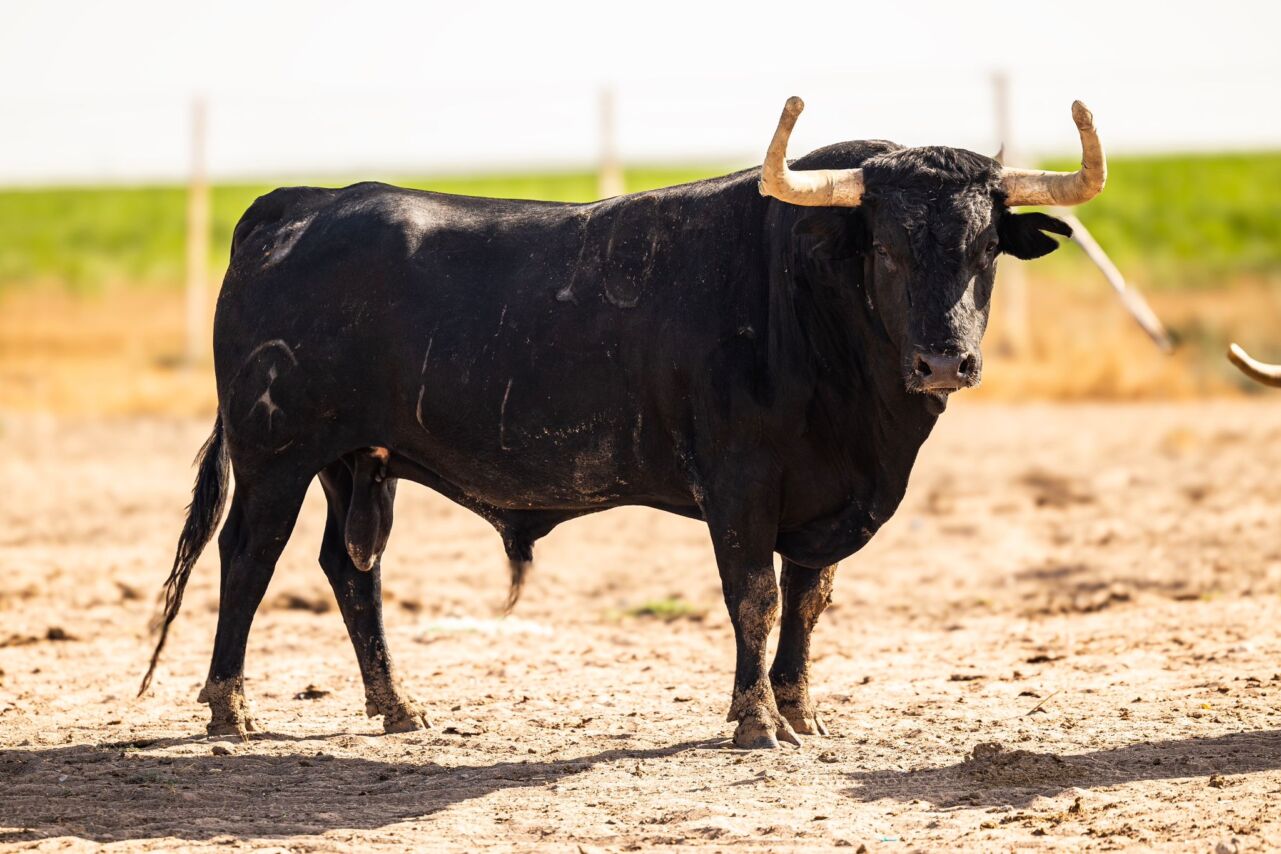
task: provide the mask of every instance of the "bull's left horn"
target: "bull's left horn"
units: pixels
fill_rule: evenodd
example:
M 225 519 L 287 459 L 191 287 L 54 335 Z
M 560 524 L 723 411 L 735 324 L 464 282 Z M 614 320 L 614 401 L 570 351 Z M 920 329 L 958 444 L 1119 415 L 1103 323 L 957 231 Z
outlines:
M 1003 168 L 1002 181 L 1009 206 L 1030 205 L 1073 206 L 1089 201 L 1101 192 L 1106 182 L 1106 159 L 1090 112 L 1081 101 L 1073 101 L 1072 115 L 1079 132 L 1082 149 L 1082 166 L 1080 170 L 1068 173 L 1038 170 Z
M 1232 343 L 1229 348 L 1228 359 L 1234 364 L 1248 377 L 1263 384 L 1276 387 L 1281 387 L 1281 365 L 1273 365 L 1260 362 L 1250 357 L 1238 344 Z
M 858 207 L 864 191 L 862 169 L 792 171 L 786 161 L 787 143 L 798 116 L 804 108 L 804 102 L 798 97 L 793 96 L 787 100 L 761 170 L 759 190 L 762 195 L 800 206 L 825 206 Z

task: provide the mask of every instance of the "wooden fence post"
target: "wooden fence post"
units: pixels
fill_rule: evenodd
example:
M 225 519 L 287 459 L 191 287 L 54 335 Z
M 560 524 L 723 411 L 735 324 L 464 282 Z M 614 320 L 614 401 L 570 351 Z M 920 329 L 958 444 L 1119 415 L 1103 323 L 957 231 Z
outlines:
M 203 97 L 197 97 L 192 102 L 190 148 L 191 156 L 187 198 L 186 225 L 186 343 L 185 361 L 189 365 L 199 364 L 210 356 L 210 333 L 208 317 L 208 266 L 210 235 L 210 193 L 206 166 L 207 103 Z
M 1011 259 L 998 266 L 997 297 L 1001 321 L 996 348 L 1003 354 L 1018 357 L 1026 356 L 1031 348 L 1030 315 L 1026 278 L 1020 262 Z M 999 70 L 992 76 L 997 137 L 1004 165 L 1018 165 L 1012 121 L 1009 74 Z
M 616 105 L 616 93 L 614 87 L 609 86 L 601 90 L 599 102 L 600 126 L 600 159 L 598 175 L 598 198 L 608 198 L 625 193 L 625 181 L 617 150 Z

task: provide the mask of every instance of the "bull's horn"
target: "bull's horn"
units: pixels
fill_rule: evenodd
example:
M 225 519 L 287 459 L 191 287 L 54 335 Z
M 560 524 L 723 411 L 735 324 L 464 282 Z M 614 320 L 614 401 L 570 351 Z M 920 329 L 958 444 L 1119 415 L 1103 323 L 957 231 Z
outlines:
M 1238 344 L 1232 343 L 1229 348 L 1228 359 L 1234 364 L 1247 376 L 1254 380 L 1269 386 L 1281 387 L 1281 365 L 1272 365 L 1260 362 L 1252 358 Z
M 788 166 L 786 158 L 787 143 L 798 116 L 804 108 L 804 102 L 798 97 L 793 96 L 787 100 L 767 152 L 759 184 L 760 193 L 788 203 L 804 206 L 825 206 L 858 207 L 864 191 L 862 169 L 792 171 Z
M 1002 182 L 1006 193 L 1008 205 L 1039 205 L 1072 206 L 1087 202 L 1103 190 L 1106 179 L 1106 160 L 1093 120 L 1092 113 L 1079 101 L 1073 101 L 1072 114 L 1080 135 L 1082 150 L 1082 168 L 1076 172 L 1066 173 L 1049 171 L 1007 168 L 1002 169 Z

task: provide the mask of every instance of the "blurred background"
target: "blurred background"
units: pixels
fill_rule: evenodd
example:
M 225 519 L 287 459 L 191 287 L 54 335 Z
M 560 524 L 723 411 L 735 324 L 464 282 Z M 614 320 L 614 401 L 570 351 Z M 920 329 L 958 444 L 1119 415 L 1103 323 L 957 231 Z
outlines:
M 552 849 L 611 850 L 748 841 L 785 849 L 902 842 L 924 850 L 1154 847 L 1217 850 L 1279 850 L 1281 597 L 1281 397 L 1246 382 L 1223 357 L 1229 339 L 1281 362 L 1281 4 L 1235 0 L 1000 2 L 461 2 L 289 0 L 0 0 L 0 845 L 60 839 L 41 849 L 143 840 L 149 850 L 252 844 L 321 850 Z M 246 682 L 267 737 L 214 749 L 201 740 L 208 712 L 197 703 L 219 605 L 218 549 L 206 549 L 149 696 L 133 699 L 152 646 L 147 629 L 191 492 L 190 458 L 208 434 L 216 404 L 209 331 L 234 224 L 255 197 L 277 186 L 381 180 L 450 192 L 583 201 L 758 165 L 788 95 L 807 100 L 790 153 L 860 137 L 1004 152 L 1011 165 L 1073 168 L 1081 153 L 1069 106 L 1078 97 L 1091 107 L 1110 158 L 1107 191 L 1073 211 L 1178 341 L 1170 355 L 1153 345 L 1076 242 L 1037 262 L 1002 261 L 980 389 L 958 395 L 920 456 L 904 503 L 862 554 L 845 564 L 815 639 L 815 696 L 837 739 L 759 761 L 702 748 L 721 735 L 735 646 L 705 525 L 642 507 L 575 520 L 538 543 L 538 562 L 513 619 L 497 619 L 508 583 L 502 544 L 486 521 L 426 489 L 402 488 L 383 576 L 389 641 L 403 676 L 439 724 L 432 733 L 379 739 L 330 589 L 314 558 L 328 516 L 314 484 L 253 627 Z
M 1004 399 L 1179 397 L 1252 393 L 1221 356 L 1230 337 L 1268 359 L 1281 351 L 1281 118 L 1276 91 L 1281 65 L 1274 43 L 1281 12 L 1267 3 L 1162 4 L 1073 3 L 1070 8 L 993 2 L 888 4 L 823 3 L 704 5 L 661 1 L 607 9 L 589 2 L 498 8 L 481 4 L 229 2 L 6 3 L 0 43 L 0 410 L 98 414 L 208 414 L 215 404 L 207 334 L 234 223 L 255 196 L 282 184 L 340 185 L 366 179 L 469 194 L 579 201 L 711 176 L 758 163 L 785 97 L 800 93 L 809 104 L 791 145 L 793 155 L 845 138 L 888 138 L 904 144 L 949 144 L 992 154 L 1003 146 L 1009 164 L 1065 168 L 1080 154 L 1068 106 L 1077 97 L 1091 106 L 1111 158 L 1108 189 L 1076 212 L 1132 285 L 1145 293 L 1180 345 L 1172 356 L 1162 355 L 1123 311 L 1100 272 L 1073 243 L 1040 262 L 1004 261 L 980 397 Z

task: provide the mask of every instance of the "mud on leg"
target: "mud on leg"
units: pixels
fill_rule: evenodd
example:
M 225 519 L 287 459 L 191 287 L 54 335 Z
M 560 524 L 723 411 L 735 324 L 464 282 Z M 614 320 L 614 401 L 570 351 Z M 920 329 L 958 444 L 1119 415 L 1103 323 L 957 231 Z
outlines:
M 227 520 L 219 538 L 222 567 L 219 615 L 211 665 L 207 681 L 198 698 L 210 706 L 211 721 L 207 728 L 210 735 L 237 735 L 244 739 L 255 727 L 243 692 L 243 669 L 247 639 L 254 616 L 274 572 L 276 563 L 293 528 L 305 493 L 306 481 L 296 478 L 283 478 L 275 480 L 238 481 Z
M 813 570 L 784 559 L 781 574 L 783 606 L 779 645 L 769 676 L 779 710 L 798 733 L 828 735 L 828 730 L 817 714 L 810 697 L 809 682 L 811 633 L 820 616 L 830 603 L 836 565 Z
M 731 496 L 725 503 L 719 505 L 713 497 L 705 510 L 722 581 L 723 594 L 735 633 L 736 645 L 736 666 L 733 697 L 727 719 L 739 722 L 733 739 L 737 746 L 747 748 L 775 748 L 781 739 L 800 745 L 788 721 L 779 713 L 767 672 L 767 642 L 778 615 L 779 593 L 773 566 L 773 547 L 776 536 L 776 511 L 765 490 L 753 496 L 753 492 L 732 483 L 724 494 Z

